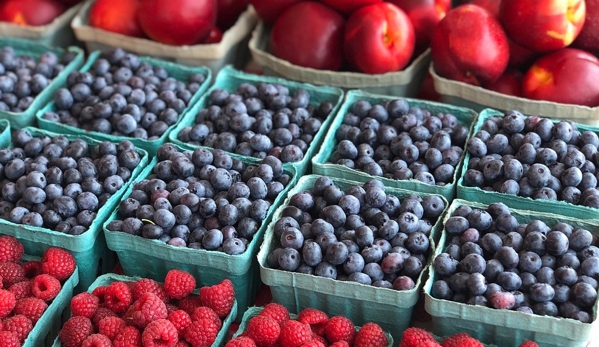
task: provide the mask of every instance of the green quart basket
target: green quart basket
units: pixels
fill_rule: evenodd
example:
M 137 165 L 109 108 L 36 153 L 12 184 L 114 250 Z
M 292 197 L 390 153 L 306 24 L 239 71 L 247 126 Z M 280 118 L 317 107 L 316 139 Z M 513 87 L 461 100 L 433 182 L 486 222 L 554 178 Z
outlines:
M 463 160 L 463 155 L 455 170 L 452 183 L 444 186 L 429 185 L 414 179 L 406 180 L 396 180 L 383 177 L 375 177 L 364 172 L 349 168 L 345 166 L 328 162 L 337 145 L 336 133 L 342 124 L 345 116 L 356 102 L 363 100 L 368 101 L 374 105 L 382 102 L 395 100 L 401 97 L 372 94 L 358 90 L 348 92 L 345 100 L 334 120 L 325 138 L 320 151 L 312 160 L 313 173 L 326 176 L 346 179 L 361 182 L 365 182 L 374 178 L 381 180 L 387 187 L 398 188 L 425 193 L 442 195 L 450 201 L 455 197 L 457 180 Z M 458 120 L 460 125 L 465 126 L 471 130 L 472 126 L 478 114 L 470 109 L 456 107 L 450 105 L 407 98 L 403 98 L 409 105 L 428 109 L 432 114 L 439 113 L 452 113 Z
M 11 122 L 12 127 L 18 129 L 34 125 L 36 112 L 37 112 L 53 99 L 54 92 L 66 83 L 66 79 L 70 73 L 80 68 L 84 61 L 84 54 L 83 50 L 77 47 L 70 47 L 66 49 L 53 47 L 32 41 L 23 39 L 0 37 L 0 47 L 9 46 L 13 48 L 18 55 L 27 55 L 37 59 L 43 53 L 49 51 L 53 52 L 59 57 L 66 52 L 70 52 L 76 54 L 75 58 L 60 72 L 42 92 L 35 97 L 33 102 L 28 109 L 23 112 L 17 113 L 6 111 L 0 111 L 0 119 L 5 119 Z
M 132 282 L 140 280 L 142 277 L 132 277 L 113 274 L 106 274 L 99 277 L 91 284 L 87 290 L 90 294 L 95 288 L 102 286 L 107 286 L 114 282 Z M 224 345 L 226 341 L 231 323 L 233 322 L 237 314 L 237 303 L 236 301 L 229 315 L 223 320 L 221 329 L 219 332 L 215 341 L 210 347 L 220 347 Z M 61 341 L 57 336 L 53 342 L 52 346 L 57 347 L 61 347 Z M 197 289 L 193 294 L 199 295 L 199 291 Z
M 43 118 L 44 113 L 57 110 L 53 101 L 45 105 L 42 109 L 37 112 L 37 120 L 40 128 L 62 134 L 85 135 L 98 140 L 103 141 L 119 142 L 125 140 L 129 140 L 137 147 L 145 150 L 151 155 L 155 154 L 158 148 L 167 141 L 168 135 L 185 116 L 190 109 L 199 99 L 209 87 L 211 80 L 211 70 L 205 67 L 188 67 L 165 61 L 148 57 L 139 57 L 140 62 L 147 62 L 154 66 L 158 66 L 163 68 L 168 72 L 170 76 L 180 81 L 186 82 L 191 75 L 200 73 L 206 77 L 205 81 L 191 98 L 187 107 L 179 117 L 177 123 L 171 126 L 159 139 L 153 140 L 147 140 L 123 136 L 117 136 L 91 131 L 86 131 L 76 127 L 60 123 L 47 120 Z M 80 72 L 88 72 L 92 67 L 94 62 L 101 56 L 102 52 L 96 51 L 91 53 L 86 63 L 80 70 Z M 66 75 L 63 81 L 57 87 L 55 90 L 66 86 Z M 54 93 L 50 96 L 53 97 Z
M 463 332 L 467 333 L 484 343 L 505 347 L 518 347 L 523 341 L 532 340 L 544 347 L 585 347 L 596 346 L 588 343 L 591 338 L 596 339 L 599 326 L 597 319 L 597 302 L 593 309 L 593 322 L 589 324 L 582 323 L 576 320 L 535 315 L 509 310 L 499 310 L 486 307 L 464 304 L 446 300 L 437 299 L 431 296 L 432 286 L 438 275 L 431 266 L 429 277 L 424 287 L 425 295 L 425 309 L 432 317 L 433 333 L 442 336 L 447 336 Z M 510 208 L 513 216 L 521 223 L 527 223 L 533 220 L 540 220 L 546 223 L 550 227 L 560 222 L 567 223 L 575 227 L 587 229 L 595 236 L 599 236 L 599 223 L 595 221 L 584 221 L 555 214 L 535 212 Z M 443 225 L 460 205 L 466 205 L 473 208 L 486 209 L 488 205 L 456 199 L 449 208 L 443 221 Z M 449 240 L 449 236 L 443 231 L 433 258 L 442 253 Z
M 120 203 L 122 195 L 147 164 L 148 160 L 148 155 L 146 151 L 138 149 L 141 159 L 140 165 L 134 170 L 129 181 L 98 210 L 96 218 L 86 232 L 80 235 L 69 235 L 46 228 L 27 226 L 13 223 L 0 218 L 0 234 L 5 234 L 13 236 L 19 240 L 23 245 L 26 253 L 38 256 L 42 256 L 46 249 L 53 246 L 67 249 L 75 258 L 79 271 L 79 283 L 75 290 L 79 292 L 83 291 L 96 279 L 99 274 L 111 271 L 116 264 L 115 256 L 108 248 L 101 230 L 102 224 L 113 210 Z M 65 136 L 70 140 L 81 139 L 94 146 L 101 142 L 85 136 L 62 135 L 34 128 L 24 128 L 35 137 L 46 136 L 52 137 Z
M 422 286 L 432 259 L 429 259 L 417 281 L 414 289 L 407 291 L 400 291 L 360 284 L 355 282 L 340 281 L 322 277 L 270 268 L 267 262 L 267 257 L 276 248 L 278 241 L 274 233 L 274 224 L 281 218 L 283 210 L 289 204 L 289 200 L 294 194 L 310 190 L 313 186 L 315 181 L 322 176 L 310 175 L 301 178 L 296 187 L 289 192 L 287 200 L 276 210 L 266 233 L 265 239 L 258 255 L 261 279 L 270 288 L 274 301 L 287 307 L 291 312 L 298 313 L 303 309 L 310 307 L 316 308 L 333 315 L 344 315 L 358 325 L 362 325 L 369 322 L 374 322 L 380 325 L 385 331 L 389 331 L 394 338 L 399 341 L 404 330 L 409 327 L 413 309 L 417 302 L 421 293 Z M 441 231 L 443 213 L 433 226 L 429 238 L 432 255 L 435 243 Z M 362 187 L 363 183 L 336 178 L 332 178 L 336 186 L 345 191 L 350 187 L 357 185 Z M 395 188 L 386 188 L 386 193 L 397 196 L 400 200 L 414 193 L 409 191 Z M 447 206 L 449 206 L 446 199 L 442 198 Z M 432 195 L 424 193 L 420 196 Z
M 288 168 L 293 167 L 297 173 L 301 175 L 308 171 L 310 160 L 321 146 L 324 138 L 329 127 L 333 121 L 334 116 L 341 105 L 344 97 L 344 93 L 341 89 L 337 88 L 322 86 L 316 86 L 309 84 L 289 81 L 281 78 L 260 76 L 246 73 L 236 70 L 230 65 L 223 68 L 216 78 L 214 85 L 209 89 L 195 106 L 190 110 L 179 124 L 176 129 L 171 132 L 169 136 L 170 142 L 177 144 L 187 149 L 204 148 L 210 147 L 197 146 L 182 142 L 178 138 L 179 133 L 187 126 L 194 126 L 196 116 L 201 110 L 210 106 L 210 93 L 216 89 L 223 89 L 233 93 L 241 83 L 249 83 L 254 85 L 260 83 L 280 84 L 289 88 L 290 94 L 292 94 L 298 89 L 304 89 L 308 91 L 311 97 L 310 104 L 316 106 L 320 103 L 326 101 L 330 101 L 334 106 L 329 116 L 325 119 L 301 161 L 293 163 L 285 163 L 283 167 Z M 232 157 L 243 158 L 249 162 L 256 163 L 260 162 L 260 159 L 229 153 Z
M 151 240 L 121 232 L 110 231 L 106 228 L 109 223 L 118 218 L 118 209 L 114 210 L 104 225 L 104 233 L 109 249 L 116 252 L 121 265 L 126 275 L 148 277 L 158 280 L 163 279 L 169 270 L 174 269 L 184 270 L 194 275 L 199 285 L 214 285 L 225 279 L 230 279 L 235 287 L 236 297 L 239 307 L 238 321 L 240 321 L 245 310 L 253 301 L 262 285 L 256 259 L 256 255 L 274 211 L 283 201 L 287 193 L 297 181 L 298 175 L 291 167 L 286 171 L 292 178 L 285 190 L 279 195 L 270 208 L 266 218 L 243 254 L 237 255 L 229 255 L 223 252 L 202 250 L 172 246 L 158 240 Z M 139 181 L 149 176 L 157 162 L 156 157 L 138 178 Z M 122 197 L 127 198 L 133 190 L 133 183 Z
M 457 186 L 457 198 L 469 201 L 474 201 L 482 203 L 489 204 L 500 201 L 511 207 L 518 209 L 550 213 L 554 213 L 559 211 L 559 214 L 571 217 L 583 219 L 599 219 L 599 209 L 578 205 L 572 204 L 562 201 L 536 200 L 528 197 L 524 197 L 496 192 L 486 191 L 477 187 L 471 187 L 464 185 L 464 176 L 467 170 L 471 157 L 470 153 L 466 152 L 464 163 L 461 169 L 460 176 Z M 482 127 L 485 121 L 495 116 L 503 116 L 503 113 L 492 109 L 485 109 L 480 115 L 474 127 L 472 134 L 476 134 Z M 599 128 L 586 125 L 577 124 L 579 131 L 591 131 L 599 134 Z M 560 121 L 556 119 L 550 119 L 555 123 Z
M 0 148 L 6 148 L 10 146 L 11 138 L 11 130 L 10 123 L 8 120 L 4 119 L 0 119 Z

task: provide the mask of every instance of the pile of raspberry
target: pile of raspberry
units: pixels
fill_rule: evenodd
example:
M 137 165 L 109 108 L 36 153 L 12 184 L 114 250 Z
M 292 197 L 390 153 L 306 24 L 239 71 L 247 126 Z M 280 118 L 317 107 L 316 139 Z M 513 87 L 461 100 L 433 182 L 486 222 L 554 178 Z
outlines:
M 408 328 L 403 334 L 402 339 L 399 344 L 399 347 L 484 347 L 483 343 L 465 333 L 456 334 L 439 341 L 430 333 L 428 331 L 418 328 Z M 525 341 L 518 347 L 540 347 L 537 343 L 530 341 Z
M 252 317 L 248 322 L 246 330 L 236 338 L 228 342 L 225 347 L 328 347 L 388 347 L 387 337 L 381 327 L 374 323 L 367 323 L 358 330 L 348 318 L 341 316 L 336 316 L 329 318 L 327 314 L 317 309 L 307 308 L 300 312 L 296 320 L 290 318 L 290 314 L 284 306 L 274 303 L 265 306 L 263 310 L 256 316 Z
M 0 346 L 5 347 L 18 347 L 24 342 L 36 323 L 42 316 L 55 297 L 60 293 L 63 283 L 72 275 L 76 268 L 75 260 L 69 252 L 59 248 L 54 247 L 47 249 L 40 261 L 29 261 L 23 262 L 24 249 L 21 243 L 12 236 L 0 236 Z
M 192 275 L 182 270 L 172 270 L 167 273 L 163 284 L 146 278 L 133 282 L 114 282 L 109 285 L 96 287 L 91 293 L 82 293 L 73 297 L 71 303 L 72 316 L 63 326 L 58 335 L 63 347 L 156 347 L 160 346 L 179 347 L 210 347 L 215 341 L 222 326 L 222 322 L 230 313 L 235 301 L 235 292 L 230 279 L 213 286 L 206 286 L 199 289 L 199 296 L 193 293 L 196 288 L 196 281 Z

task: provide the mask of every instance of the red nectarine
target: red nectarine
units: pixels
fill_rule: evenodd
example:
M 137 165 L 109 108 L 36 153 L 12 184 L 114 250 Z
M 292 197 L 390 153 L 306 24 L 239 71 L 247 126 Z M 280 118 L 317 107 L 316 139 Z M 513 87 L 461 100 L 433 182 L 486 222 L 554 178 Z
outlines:
M 234 25 L 241 13 L 245 11 L 248 6 L 248 0 L 217 0 L 218 7 L 217 14 L 217 26 L 223 31 L 229 28 Z
M 253 6 L 257 13 L 264 23 L 268 25 L 272 25 L 276 20 L 286 9 L 299 2 L 304 0 L 278 0 L 274 1 L 270 0 L 248 0 Z
M 585 0 L 586 8 L 586 17 L 584 25 L 580 33 L 572 46 L 578 48 L 597 54 L 599 54 L 599 0 Z
M 9 22 L 21 25 L 39 26 L 48 24 L 65 11 L 67 9 L 61 4 L 54 0 L 6 0 L 1 2 L 0 3 L 0 21 Z
M 496 92 L 508 95 L 519 97 L 522 95 L 521 88 L 522 87 L 523 73 L 518 70 L 508 68 L 500 78 L 495 82 L 485 86 L 485 88 Z
M 104 30 L 121 34 L 133 37 L 143 37 L 145 36 L 137 20 L 137 13 L 140 4 L 140 0 L 97 0 L 90 9 L 89 20 L 90 25 Z
M 434 28 L 441 20 L 451 8 L 451 0 L 390 0 L 389 2 L 393 3 L 403 10 L 409 18 L 414 28 L 416 39 L 416 46 L 429 46 Z
M 322 0 L 320 1 L 341 13 L 347 15 L 349 15 L 361 8 L 366 6 L 383 2 L 383 0 Z

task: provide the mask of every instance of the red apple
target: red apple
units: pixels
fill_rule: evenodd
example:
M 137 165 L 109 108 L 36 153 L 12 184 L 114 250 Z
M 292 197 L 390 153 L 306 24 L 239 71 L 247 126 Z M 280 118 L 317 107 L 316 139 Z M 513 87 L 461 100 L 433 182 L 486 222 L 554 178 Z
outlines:
M 272 25 L 276 20 L 286 9 L 299 2 L 304 0 L 275 0 L 277 1 L 269 0 L 249 0 L 264 23 L 268 25 Z
M 458 7 L 450 11 L 434 30 L 431 45 L 432 60 L 437 73 L 442 76 L 452 79 L 476 85 L 480 85 L 492 83 L 502 75 L 508 63 L 509 57 L 509 46 L 507 38 L 499 22 L 487 11 L 476 5 L 467 4 Z
M 571 44 L 580 32 L 585 21 L 585 0 L 547 0 L 543 1 L 535 0 L 502 0 L 500 10 L 500 19 L 509 37 L 518 44 L 531 50 L 539 52 L 547 52 L 563 48 Z
M 270 40 L 272 54 L 293 64 L 316 69 L 329 70 L 339 70 L 343 63 L 343 33 L 345 20 L 339 13 L 320 3 L 314 2 L 301 2 L 287 9 L 276 21 L 272 29 Z
M 137 20 L 137 14 L 140 4 L 140 0 L 98 0 L 92 5 L 89 16 L 89 22 L 91 26 L 105 30 L 133 37 L 143 37 L 145 36 Z
M 351 67 L 361 72 L 371 74 L 380 74 L 402 70 L 410 61 L 415 45 L 415 36 L 413 27 L 407 15 L 398 7 L 390 3 L 382 3 L 364 7 L 353 13 L 346 23 L 344 39 L 344 54 Z
M 500 78 L 495 82 L 485 86 L 485 88 L 496 92 L 508 95 L 519 97 L 522 95 L 521 86 L 522 88 L 523 73 L 518 70 L 508 68 Z
M 138 15 L 139 22 L 146 35 L 152 39 L 161 43 L 172 45 L 193 45 L 204 41 L 208 36 L 216 23 L 217 9 L 217 5 L 216 0 L 142 0 Z
M 534 61 L 538 56 L 539 54 L 517 44 L 512 40 L 508 38 L 510 50 L 510 56 L 508 66 L 516 69 L 521 68 L 527 69 Z
M 586 19 L 583 28 L 572 46 L 578 48 L 598 54 L 599 54 L 599 0 L 586 0 Z
M 476 5 L 477 5 L 489 11 L 493 16 L 497 18 L 499 17 L 499 13 L 501 2 L 501 0 L 473 0 L 469 3 Z
M 214 27 L 211 31 L 209 35 L 204 42 L 206 44 L 211 44 L 218 43 L 222 40 L 223 36 L 223 34 L 222 30 L 218 27 Z
M 599 72 L 599 59 L 589 53 L 578 49 L 566 48 L 547 55 L 537 60 L 525 75 L 523 85 L 523 94 L 526 98 L 551 101 L 561 103 L 582 105 L 593 107 L 599 106 Z
M 11 22 L 15 24 L 24 25 L 39 26 L 48 24 L 65 11 L 67 9 L 61 4 L 54 0 L 7 0 L 0 2 L 0 21 Z
M 334 9 L 342 13 L 342 14 L 349 15 L 361 8 L 366 6 L 383 2 L 383 0 L 320 0 L 324 3 Z
M 235 24 L 240 14 L 244 12 L 248 6 L 248 0 L 217 0 L 218 7 L 217 14 L 217 26 L 223 31 L 228 29 Z
M 451 8 L 451 0 L 391 0 L 390 2 L 396 5 L 406 13 L 410 20 L 414 28 L 416 39 L 416 46 L 424 47 L 429 45 L 433 30 L 432 30 L 441 20 Z

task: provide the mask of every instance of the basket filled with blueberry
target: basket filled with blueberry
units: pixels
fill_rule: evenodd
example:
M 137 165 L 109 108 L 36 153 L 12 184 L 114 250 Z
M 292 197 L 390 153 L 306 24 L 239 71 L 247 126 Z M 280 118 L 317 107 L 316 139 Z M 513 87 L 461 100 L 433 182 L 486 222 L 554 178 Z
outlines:
M 297 83 L 278 78 L 258 76 L 237 71 L 230 67 L 225 67 L 218 75 L 215 83 L 169 137 L 172 142 L 191 149 L 205 147 L 223 150 L 233 155 L 251 160 L 256 163 L 268 155 L 277 156 L 286 166 L 293 166 L 299 174 L 306 171 L 310 160 L 318 150 L 335 114 L 342 102 L 344 94 L 342 89 Z
M 20 239 L 28 254 L 40 255 L 50 246 L 59 246 L 71 252 L 78 263 L 80 281 L 79 288 L 84 289 L 96 278 L 100 267 L 101 271 L 109 271 L 114 267 L 115 257 L 106 247 L 101 230 L 102 224 L 117 205 L 129 184 L 137 177 L 148 162 L 147 152 L 135 147 L 129 140 L 120 143 L 102 142 L 83 136 L 61 135 L 33 128 L 27 128 L 12 132 L 12 146 L 0 149 L 0 162 L 3 177 L 0 200 L 0 232 Z
M 312 160 L 314 173 L 362 182 L 375 178 L 380 180 L 387 186 L 434 194 L 439 194 L 449 199 L 454 198 L 456 184 L 464 155 L 464 148 L 477 114 L 472 110 L 436 103 L 371 94 L 360 91 L 350 91 L 335 119 L 320 151 Z
M 86 135 L 99 140 L 118 141 L 127 140 L 153 154 L 166 140 L 169 133 L 208 87 L 211 77 L 211 71 L 204 67 L 188 67 L 147 57 L 140 57 L 120 49 L 116 49 L 106 52 L 93 52 L 81 70 L 70 73 L 59 89 L 53 94 L 54 100 L 37 113 L 38 124 L 43 129 L 65 134 Z
M 261 285 L 255 256 L 273 212 L 299 177 L 293 170 L 284 169 L 282 162 L 274 156 L 267 156 L 258 164 L 249 163 L 233 157 L 221 150 L 200 148 L 193 150 L 184 150 L 170 143 L 160 147 L 155 158 L 125 194 L 123 199 L 104 225 L 105 235 L 108 247 L 116 252 L 126 275 L 161 277 L 172 268 L 184 269 L 194 275 L 200 283 L 208 285 L 229 277 L 235 286 L 240 309 L 239 318 L 252 301 Z
M 409 326 L 412 310 L 418 299 L 429 260 L 441 227 L 441 217 L 449 203 L 442 196 L 417 193 L 385 187 L 379 180 L 370 180 L 366 184 L 340 179 L 312 175 L 302 177 L 285 202 L 276 212 L 266 234 L 264 243 L 258 255 L 262 281 L 270 287 L 274 300 L 293 310 L 299 311 L 303 307 L 313 307 L 338 315 L 343 315 L 351 319 L 358 325 L 371 321 L 377 323 L 397 337 L 399 333 Z
M 502 203 L 482 204 L 455 199 L 444 219 L 444 229 L 431 268 L 430 276 L 425 286 L 425 308 L 433 318 L 433 333 L 443 336 L 466 332 L 486 343 L 492 343 L 501 346 L 516 346 L 524 340 L 533 340 L 544 346 L 586 346 L 597 326 L 597 280 L 599 273 L 599 250 L 597 242 L 599 223 L 561 216 L 556 214 L 534 212 L 510 208 Z
M 597 151 L 599 144 L 599 129 L 590 126 L 577 124 L 569 120 L 558 120 L 534 116 L 526 116 L 515 110 L 508 111 L 504 113 L 489 109 L 482 112 L 475 126 L 474 132 L 467 145 L 467 153 L 458 187 L 457 198 L 484 203 L 503 202 L 509 206 L 520 209 L 560 214 L 581 219 L 599 219 L 599 192 L 597 185 L 599 173 L 595 165 L 599 163 Z

